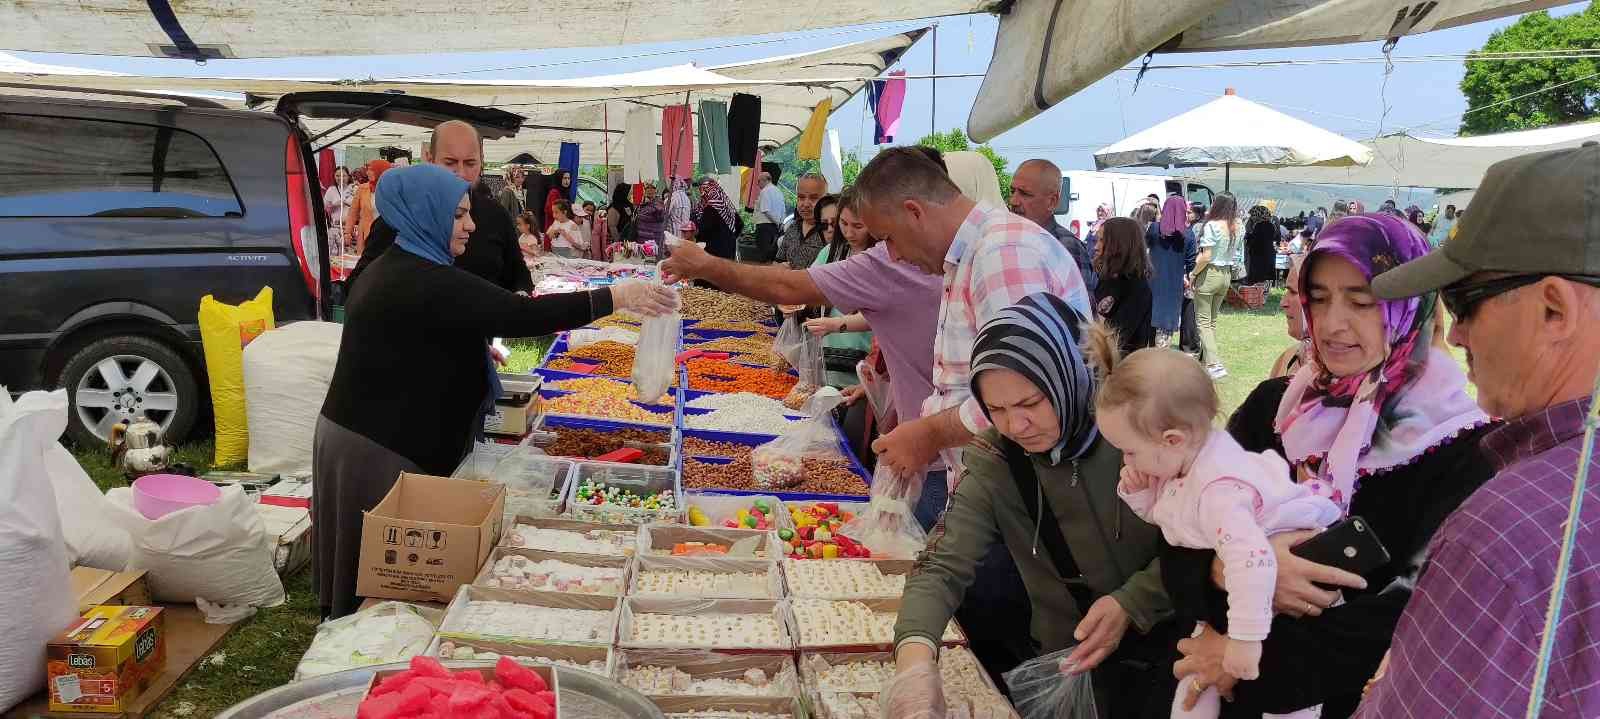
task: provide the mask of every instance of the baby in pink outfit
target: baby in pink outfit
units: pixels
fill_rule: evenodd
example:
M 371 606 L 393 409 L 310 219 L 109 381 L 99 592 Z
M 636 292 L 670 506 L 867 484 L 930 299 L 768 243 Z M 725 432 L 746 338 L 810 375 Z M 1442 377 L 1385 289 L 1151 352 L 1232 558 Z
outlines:
M 1215 550 L 1222 563 L 1228 599 L 1228 642 L 1224 651 L 1223 670 L 1244 681 L 1258 678 L 1262 644 L 1272 623 L 1272 601 L 1276 579 L 1276 556 L 1267 536 L 1281 532 L 1324 528 L 1342 517 L 1337 504 L 1292 481 L 1288 464 L 1274 452 L 1249 453 L 1228 434 L 1212 425 L 1220 407 L 1213 381 L 1192 357 L 1169 349 L 1143 349 L 1119 359 L 1114 334 L 1098 324 L 1087 333 L 1088 355 L 1104 374 L 1094 404 L 1100 434 L 1124 453 L 1119 494 L 1140 518 L 1160 527 L 1167 542 L 1175 546 Z M 1180 685 L 1173 709 L 1173 717 L 1216 717 L 1221 709 L 1215 688 L 1208 688 L 1193 711 L 1181 710 L 1195 680 L 1190 676 Z M 1317 707 L 1290 716 L 1318 716 Z

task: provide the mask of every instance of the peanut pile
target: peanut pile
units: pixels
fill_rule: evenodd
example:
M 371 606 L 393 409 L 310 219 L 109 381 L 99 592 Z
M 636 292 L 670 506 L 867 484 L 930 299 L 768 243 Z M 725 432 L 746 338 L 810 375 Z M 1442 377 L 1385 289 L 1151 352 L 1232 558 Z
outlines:
M 681 316 L 687 319 L 727 321 L 758 321 L 772 317 L 770 306 L 741 296 L 710 289 L 691 287 L 686 287 L 680 290 L 681 305 Z
M 869 493 L 866 483 L 852 471 L 849 463 L 843 460 L 831 460 L 803 458 L 805 478 L 796 486 L 785 488 L 785 492 L 865 496 Z M 683 463 L 683 488 L 688 489 L 715 489 L 756 490 L 760 489 L 755 483 L 750 459 L 747 455 L 728 464 L 712 464 L 686 458 Z

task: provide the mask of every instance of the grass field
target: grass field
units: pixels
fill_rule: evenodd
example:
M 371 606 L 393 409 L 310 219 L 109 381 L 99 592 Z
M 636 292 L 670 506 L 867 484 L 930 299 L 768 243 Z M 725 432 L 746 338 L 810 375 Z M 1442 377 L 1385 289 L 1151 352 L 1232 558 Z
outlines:
M 154 712 L 152 717 L 189 719 L 209 717 L 246 698 L 289 682 L 301 655 L 309 645 L 317 624 L 317 603 L 311 588 L 309 569 L 302 571 L 285 579 L 288 600 L 280 607 L 261 611 L 238 627 Z M 1280 353 L 1290 342 L 1284 331 L 1284 321 L 1277 307 L 1278 293 L 1271 294 L 1264 309 L 1249 311 L 1227 310 L 1219 320 L 1218 334 L 1230 376 L 1218 383 L 1224 414 L 1230 413 L 1265 376 Z M 102 489 L 125 485 L 125 480 L 111 465 L 109 452 L 99 449 L 79 450 L 74 454 Z M 513 353 L 504 372 L 524 373 L 538 365 L 549 339 L 509 341 Z M 213 444 L 208 440 L 188 444 L 179 449 L 179 458 L 202 472 L 212 470 Z

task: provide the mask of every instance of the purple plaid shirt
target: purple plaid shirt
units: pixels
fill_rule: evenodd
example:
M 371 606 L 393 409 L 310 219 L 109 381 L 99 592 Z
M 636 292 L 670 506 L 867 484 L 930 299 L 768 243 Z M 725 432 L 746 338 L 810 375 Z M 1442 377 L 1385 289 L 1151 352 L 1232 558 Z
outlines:
M 1511 422 L 1483 436 L 1482 446 L 1498 473 L 1470 497 L 1443 524 L 1431 542 L 1428 563 L 1398 625 L 1385 678 L 1376 683 L 1356 714 L 1357 718 L 1525 717 L 1573 483 L 1581 451 L 1587 399 L 1560 404 Z M 1600 488 L 1600 476 L 1591 477 L 1584 501 L 1541 717 L 1600 717 Z

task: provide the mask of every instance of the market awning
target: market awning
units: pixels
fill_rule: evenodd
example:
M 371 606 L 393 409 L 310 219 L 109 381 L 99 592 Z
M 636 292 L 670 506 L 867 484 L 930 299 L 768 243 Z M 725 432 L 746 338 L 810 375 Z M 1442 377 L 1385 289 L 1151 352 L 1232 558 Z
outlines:
M 751 33 L 777 33 L 907 20 L 985 11 L 995 0 L 834 0 L 818 6 L 798 6 L 784 0 L 524 0 L 517 2 L 484 2 L 480 0 L 432 0 L 400 6 L 390 0 L 278 0 L 269 3 L 234 0 L 189 0 L 159 3 L 142 0 L 90 0 L 73 2 L 0 2 L 0 49 L 132 56 L 249 58 L 485 51 L 522 51 L 531 48 L 597 47 L 725 37 Z
M 1221 166 L 1267 168 L 1313 165 L 1337 166 L 1364 165 L 1372 159 L 1372 151 L 1364 145 L 1236 95 L 1231 92 L 1095 152 L 1097 170 L 1142 166 L 1165 167 Z
M 1324 45 L 1380 40 L 1453 27 L 1568 4 L 1576 0 L 1463 0 L 1398 3 L 1384 0 L 1018 0 L 1001 18 L 992 61 L 968 120 L 968 133 L 975 141 L 989 141 L 1153 50 L 1160 52 L 1219 51 Z
M 499 162 L 524 151 L 541 158 L 556 158 L 561 142 L 579 142 L 584 163 L 603 160 L 608 144 L 612 161 L 621 163 L 624 121 L 630 110 L 711 99 L 727 100 L 737 91 L 762 97 L 761 145 L 782 145 L 800 134 L 818 102 L 831 97 L 835 109 L 863 88 L 866 78 L 879 75 L 928 31 L 919 29 L 817 51 L 712 67 L 684 64 L 620 74 L 560 80 L 493 80 L 426 79 L 356 80 L 333 78 L 207 78 L 138 76 L 32 63 L 0 53 L 0 85 L 73 87 L 117 91 L 160 89 L 167 93 L 226 92 L 245 94 L 260 106 L 268 106 L 278 97 L 293 92 L 343 91 L 394 92 L 505 110 L 525 117 L 524 130 L 515 138 L 486 144 L 487 160 Z M 417 145 L 426 139 L 426 132 L 413 127 L 380 123 L 365 127 L 347 143 Z M 333 121 L 307 122 L 316 131 L 333 126 Z
M 1532 152 L 1577 147 L 1588 141 L 1600 140 L 1600 123 L 1578 123 L 1532 130 L 1453 138 L 1422 138 L 1401 134 L 1389 135 L 1364 144 L 1372 149 L 1375 159 L 1366 167 L 1293 167 L 1274 170 L 1233 169 L 1233 179 L 1266 182 L 1466 189 L 1476 188 L 1489 166 L 1501 160 Z M 1220 176 L 1221 170 L 1207 170 L 1199 174 L 1206 177 Z

